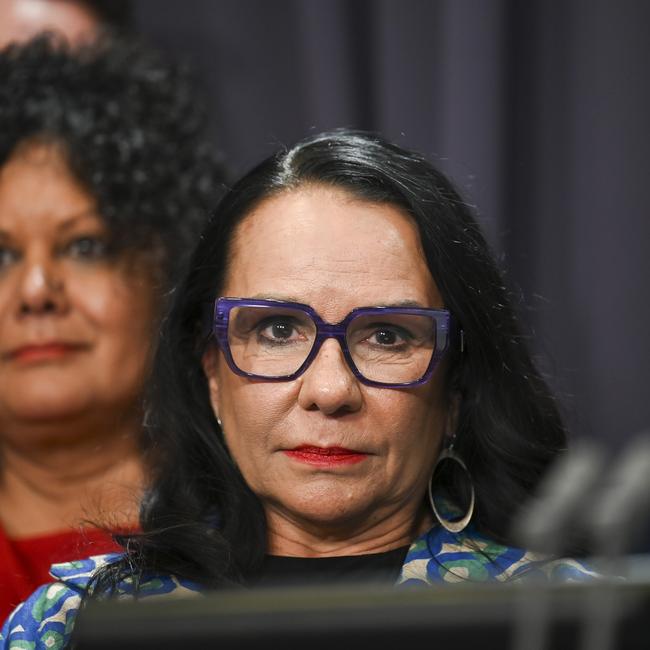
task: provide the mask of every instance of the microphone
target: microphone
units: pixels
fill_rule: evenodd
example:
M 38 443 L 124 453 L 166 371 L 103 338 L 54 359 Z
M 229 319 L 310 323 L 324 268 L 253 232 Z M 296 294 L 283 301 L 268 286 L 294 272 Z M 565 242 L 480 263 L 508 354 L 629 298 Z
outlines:
M 599 587 L 590 591 L 585 603 L 581 645 L 584 650 L 608 650 L 614 647 L 617 620 L 635 603 L 624 603 L 617 597 L 622 578 L 627 572 L 621 557 L 632 547 L 636 535 L 646 522 L 650 506 L 650 433 L 644 433 L 635 437 L 623 451 L 611 470 L 606 468 L 604 452 L 596 444 L 583 441 L 554 464 L 540 484 L 537 494 L 524 508 L 515 520 L 512 529 L 513 538 L 523 547 L 557 557 L 567 550 L 572 540 L 585 539 L 592 554 L 591 564 L 603 571 Z M 521 599 L 514 631 L 514 647 L 521 650 L 543 650 L 546 646 L 552 615 L 551 588 L 540 584 L 538 589 L 528 590 Z

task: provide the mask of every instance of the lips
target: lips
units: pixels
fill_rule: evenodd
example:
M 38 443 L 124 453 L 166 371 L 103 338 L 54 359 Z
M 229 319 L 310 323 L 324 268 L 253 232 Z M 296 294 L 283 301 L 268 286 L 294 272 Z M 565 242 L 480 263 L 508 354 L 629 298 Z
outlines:
M 295 460 L 312 465 L 329 466 L 357 464 L 367 458 L 368 454 L 355 450 L 339 447 L 322 447 L 306 445 L 302 445 L 290 450 L 284 450 L 285 454 Z
M 12 350 L 5 356 L 9 359 L 24 363 L 31 363 L 61 359 L 86 348 L 86 346 L 82 344 L 57 341 L 38 343 L 21 346 Z

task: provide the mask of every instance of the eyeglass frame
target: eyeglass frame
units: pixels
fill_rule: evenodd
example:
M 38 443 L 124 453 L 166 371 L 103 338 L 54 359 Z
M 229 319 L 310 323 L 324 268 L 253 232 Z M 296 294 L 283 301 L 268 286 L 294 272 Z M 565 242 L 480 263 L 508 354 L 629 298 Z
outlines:
M 384 388 L 409 388 L 423 385 L 430 380 L 437 365 L 450 348 L 453 333 L 457 330 L 454 317 L 449 310 L 443 309 L 380 306 L 355 308 L 337 323 L 326 323 L 311 306 L 302 303 L 267 299 L 250 299 L 226 297 L 220 297 L 213 302 L 211 331 L 223 353 L 230 370 L 240 376 L 265 381 L 291 381 L 302 375 L 311 365 L 318 354 L 325 340 L 335 337 L 341 347 L 346 362 L 356 379 L 365 385 Z M 420 378 L 411 382 L 387 383 L 369 379 L 362 374 L 355 364 L 347 344 L 346 333 L 350 322 L 359 316 L 392 313 L 432 317 L 436 324 L 435 335 L 435 348 L 426 370 Z M 233 358 L 228 339 L 228 326 L 231 310 L 236 307 L 254 307 L 295 309 L 304 313 L 312 320 L 316 327 L 316 333 L 312 347 L 306 358 L 297 370 L 289 375 L 273 376 L 259 375 L 245 371 L 238 367 Z M 463 331 L 459 330 L 462 352 L 463 348 Z M 444 334 L 444 345 L 439 345 L 441 333 Z

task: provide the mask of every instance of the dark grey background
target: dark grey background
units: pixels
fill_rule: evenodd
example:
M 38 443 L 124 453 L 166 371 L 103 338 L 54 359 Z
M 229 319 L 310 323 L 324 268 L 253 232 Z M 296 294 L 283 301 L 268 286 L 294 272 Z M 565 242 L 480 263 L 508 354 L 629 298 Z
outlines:
M 376 130 L 403 145 L 420 150 L 448 171 L 475 207 L 485 230 L 511 281 L 522 297 L 522 313 L 535 334 L 533 346 L 562 401 L 569 424 L 576 434 L 597 437 L 615 447 L 650 424 L 650 303 L 648 296 L 650 226 L 648 217 L 650 84 L 650 2 L 639 0 L 139 0 L 135 3 L 135 26 L 157 44 L 193 64 L 211 105 L 212 135 L 237 175 L 284 143 L 290 143 L 310 132 L 343 125 Z

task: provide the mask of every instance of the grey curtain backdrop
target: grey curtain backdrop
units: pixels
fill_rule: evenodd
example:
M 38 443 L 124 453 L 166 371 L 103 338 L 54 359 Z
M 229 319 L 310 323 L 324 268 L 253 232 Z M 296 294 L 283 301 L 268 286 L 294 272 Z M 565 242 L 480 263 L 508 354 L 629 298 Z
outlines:
M 520 301 L 521 313 L 533 332 L 532 345 L 559 396 L 574 434 L 599 438 L 615 448 L 650 424 L 650 304 L 648 297 L 650 222 L 648 217 L 650 88 L 648 69 L 650 61 L 650 2 L 625 0 L 225 0 L 137 0 L 135 26 L 157 44 L 194 65 L 211 107 L 213 139 L 223 150 L 234 174 L 242 172 L 281 145 L 313 132 L 342 125 L 377 130 L 398 143 L 422 151 L 449 173 L 472 203 Z

